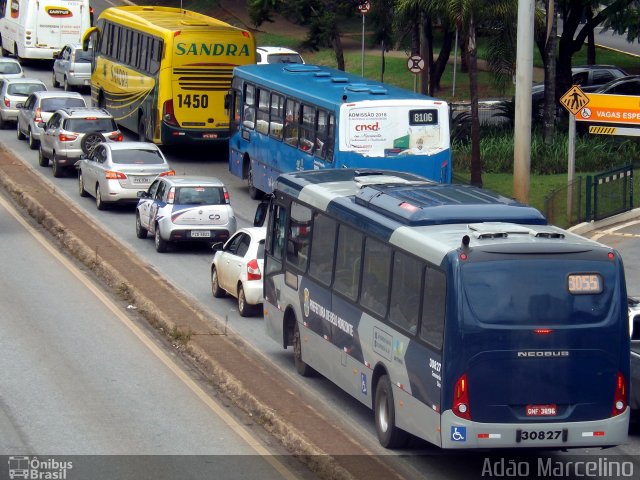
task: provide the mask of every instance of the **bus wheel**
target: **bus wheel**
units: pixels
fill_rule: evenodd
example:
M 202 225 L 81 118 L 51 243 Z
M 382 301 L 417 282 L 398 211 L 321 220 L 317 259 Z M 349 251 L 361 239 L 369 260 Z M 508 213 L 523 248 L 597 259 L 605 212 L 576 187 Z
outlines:
M 375 393 L 374 406 L 375 424 L 380 444 L 384 447 L 389 449 L 400 448 L 406 445 L 408 438 L 408 433 L 395 426 L 395 411 L 392 387 L 391 383 L 387 375 L 382 375 L 378 382 Z
M 7 57 L 11 54 L 10 53 L 4 46 L 4 44 L 1 37 L 0 38 L 0 51 L 3 57 Z
M 295 321 L 294 328 L 293 342 L 294 362 L 296 370 L 300 375 L 304 377 L 308 377 L 313 375 L 313 369 L 307 364 L 302 360 L 301 349 L 302 349 L 301 342 L 301 338 L 298 323 L 299 322 Z
M 257 200 L 261 199 L 263 195 L 262 191 L 255 187 L 253 180 L 253 170 L 250 164 L 249 167 L 247 178 L 249 194 L 252 199 Z
M 138 133 L 139 139 L 137 139 L 141 142 L 147 142 L 148 140 L 146 135 L 145 124 L 145 120 L 143 116 L 140 116 L 138 124 Z

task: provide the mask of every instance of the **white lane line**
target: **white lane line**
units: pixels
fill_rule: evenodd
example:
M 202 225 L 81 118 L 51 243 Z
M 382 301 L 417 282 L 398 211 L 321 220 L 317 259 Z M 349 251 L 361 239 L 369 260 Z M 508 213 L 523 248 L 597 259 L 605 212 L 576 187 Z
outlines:
M 297 480 L 297 476 L 278 460 L 245 428 L 232 416 L 221 407 L 162 350 L 130 319 L 122 312 L 120 307 L 108 297 L 75 265 L 52 246 L 39 231 L 35 229 L 26 221 L 20 215 L 10 203 L 0 196 L 0 204 L 55 258 L 68 270 L 112 312 L 166 367 L 170 370 L 216 415 L 220 418 L 251 447 L 270 464 L 284 478 L 288 480 Z
M 633 220 L 628 222 L 617 225 L 609 229 L 601 231 L 596 232 L 596 235 L 590 238 L 595 241 L 596 241 L 602 237 L 608 235 L 613 235 L 619 230 L 627 227 L 636 225 L 640 224 L 640 220 Z M 638 236 L 640 235 L 630 234 L 629 235 Z

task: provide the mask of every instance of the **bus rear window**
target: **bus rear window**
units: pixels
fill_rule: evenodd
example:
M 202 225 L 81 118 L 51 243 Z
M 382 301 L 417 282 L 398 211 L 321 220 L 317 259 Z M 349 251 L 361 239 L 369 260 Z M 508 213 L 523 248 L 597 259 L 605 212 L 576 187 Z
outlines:
M 465 302 L 465 314 L 482 323 L 508 325 L 539 326 L 590 324 L 605 321 L 609 312 L 614 288 L 616 284 L 616 270 L 613 263 L 589 261 L 570 261 L 536 259 L 532 260 L 512 260 L 471 263 L 462 266 L 461 273 Z

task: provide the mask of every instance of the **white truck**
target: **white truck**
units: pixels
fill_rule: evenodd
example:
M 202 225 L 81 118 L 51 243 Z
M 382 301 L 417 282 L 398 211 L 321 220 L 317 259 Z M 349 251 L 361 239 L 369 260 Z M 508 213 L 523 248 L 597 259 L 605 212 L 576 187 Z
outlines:
M 89 0 L 0 0 L 0 46 L 3 57 L 12 54 L 18 58 L 31 59 L 54 59 L 54 54 L 60 51 L 64 45 L 72 43 L 80 43 L 82 35 L 90 26 L 90 9 Z

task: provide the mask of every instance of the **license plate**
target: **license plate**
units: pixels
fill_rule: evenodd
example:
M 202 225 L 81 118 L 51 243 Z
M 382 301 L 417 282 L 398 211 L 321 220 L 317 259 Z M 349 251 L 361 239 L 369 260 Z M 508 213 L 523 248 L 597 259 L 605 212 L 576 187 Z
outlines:
M 548 405 L 526 405 L 525 412 L 526 416 L 557 416 L 557 410 L 556 405 L 550 404 Z
M 136 184 L 147 184 L 151 182 L 151 179 L 148 177 L 132 177 L 133 179 L 133 183 Z
M 526 430 L 518 429 L 516 432 L 516 443 L 527 442 L 541 442 L 562 440 L 562 442 L 566 442 L 568 437 L 568 429 L 547 430 L 543 429 L 537 430 Z
M 203 133 L 202 136 L 203 139 L 215 139 L 217 138 L 217 134 L 213 133 Z
M 211 236 L 211 232 L 209 231 L 191 231 L 191 237 L 209 237 Z

